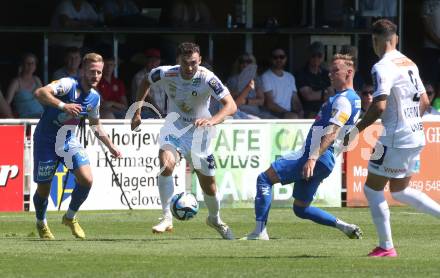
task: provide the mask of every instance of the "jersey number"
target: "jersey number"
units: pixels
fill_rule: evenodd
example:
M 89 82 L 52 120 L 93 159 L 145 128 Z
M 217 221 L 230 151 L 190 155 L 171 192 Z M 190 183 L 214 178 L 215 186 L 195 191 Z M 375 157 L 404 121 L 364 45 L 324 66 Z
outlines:
M 408 74 L 412 83 L 415 87 L 418 92 L 418 85 L 417 78 L 413 78 L 413 74 L 414 74 L 412 70 L 408 70 Z M 420 94 L 417 92 L 418 93 L 414 94 L 413 101 L 416 102 L 420 101 Z

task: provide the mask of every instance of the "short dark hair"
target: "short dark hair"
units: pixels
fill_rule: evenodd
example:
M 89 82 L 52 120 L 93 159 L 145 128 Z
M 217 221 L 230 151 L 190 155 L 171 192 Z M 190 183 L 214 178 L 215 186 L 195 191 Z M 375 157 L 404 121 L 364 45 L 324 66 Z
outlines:
M 397 32 L 397 28 L 396 24 L 395 24 L 389 20 L 385 19 L 380 19 L 373 23 L 372 28 L 372 34 L 381 36 L 387 39 L 390 39 L 393 34 L 394 36 Z
M 182 42 L 177 48 L 177 56 L 184 55 L 191 55 L 194 53 L 199 53 L 200 55 L 200 49 L 199 45 L 196 44 L 191 42 Z

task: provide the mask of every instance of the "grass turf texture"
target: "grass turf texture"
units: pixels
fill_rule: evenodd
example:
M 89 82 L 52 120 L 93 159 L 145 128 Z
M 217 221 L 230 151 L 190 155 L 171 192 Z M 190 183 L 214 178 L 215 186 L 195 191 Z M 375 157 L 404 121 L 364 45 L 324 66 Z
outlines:
M 37 240 L 33 213 L 0 213 L 0 277 L 192 277 L 392 277 L 423 277 L 439 275 L 440 256 L 440 237 L 438 220 L 409 208 L 392 208 L 392 226 L 395 244 L 399 254 L 399 258 L 369 258 L 365 256 L 376 244 L 376 234 L 367 208 L 341 208 L 328 210 L 347 222 L 359 224 L 364 232 L 364 240 L 351 240 L 336 229 L 322 226 L 295 217 L 290 209 L 272 209 L 268 229 L 271 241 L 222 241 L 219 235 L 205 224 L 206 209 L 201 210 L 195 218 L 187 222 L 174 221 L 175 232 L 155 236 L 151 231 L 151 226 L 157 223 L 158 211 L 111 211 L 79 212 L 80 222 L 86 233 L 87 240 L 75 240 L 68 228 L 60 224 L 62 213 L 50 212 L 48 216 L 49 225 L 56 238 L 53 242 Z M 236 237 L 242 237 L 254 228 L 253 209 L 223 209 L 222 217 L 232 228 Z

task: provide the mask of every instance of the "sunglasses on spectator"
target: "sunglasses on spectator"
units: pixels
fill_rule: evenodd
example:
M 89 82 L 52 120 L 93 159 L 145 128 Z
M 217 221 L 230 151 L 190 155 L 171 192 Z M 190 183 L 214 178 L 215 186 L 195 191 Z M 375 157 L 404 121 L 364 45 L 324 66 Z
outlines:
M 373 90 L 369 90 L 367 91 L 362 91 L 362 95 L 364 96 L 371 95 L 373 94 Z
M 274 60 L 279 59 L 285 59 L 286 57 L 286 55 L 272 55 L 272 57 Z

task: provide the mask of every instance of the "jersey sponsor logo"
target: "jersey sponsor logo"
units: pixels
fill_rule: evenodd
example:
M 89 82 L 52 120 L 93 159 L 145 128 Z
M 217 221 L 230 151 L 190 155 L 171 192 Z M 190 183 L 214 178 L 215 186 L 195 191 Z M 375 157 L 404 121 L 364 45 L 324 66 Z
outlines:
M 339 115 L 338 116 L 338 121 L 340 121 L 340 122 L 345 124 L 348 120 L 349 119 L 349 115 L 341 111 Z
M 214 156 L 212 153 L 211 155 L 207 156 L 206 160 L 208 164 L 208 169 L 214 169 L 216 168 Z
M 392 61 L 396 66 L 401 67 L 408 67 L 415 66 L 414 62 L 407 58 L 408 57 L 404 57 L 402 58 L 397 58 L 392 60 Z
M 153 82 L 154 83 L 160 80 L 161 78 L 160 74 L 160 70 L 158 70 L 154 71 L 151 75 L 151 79 Z
M 54 86 L 55 93 L 56 95 L 63 94 L 64 92 L 63 88 L 60 83 L 59 80 L 54 80 L 56 81 L 52 81 L 50 84 Z
M 420 113 L 419 106 L 414 106 L 412 107 L 408 107 L 403 109 L 404 114 L 406 118 L 416 118 L 420 117 Z
M 219 95 L 224 89 L 223 87 L 218 80 L 214 77 L 208 81 L 209 88 L 210 86 L 212 90 L 213 90 L 216 95 Z
M 1 165 L 0 168 L 0 187 L 6 187 L 7 183 L 9 179 L 13 179 L 17 177 L 19 172 L 19 169 L 17 165 Z
M 338 109 L 333 108 L 331 112 L 331 116 L 332 118 L 335 117 L 338 111 Z
M 166 72 L 165 75 L 165 77 L 177 77 L 178 73 L 177 75 L 177 72 Z
M 55 172 L 57 163 L 54 161 L 39 161 L 38 164 L 37 173 L 37 177 L 39 181 L 42 181 L 51 179 Z
M 406 169 L 402 168 L 394 168 L 384 167 L 384 171 L 387 173 L 394 174 L 399 174 L 406 173 L 407 171 Z
M 201 82 L 201 78 L 197 77 L 199 78 L 193 78 L 192 81 L 192 86 L 196 87 L 200 86 Z

